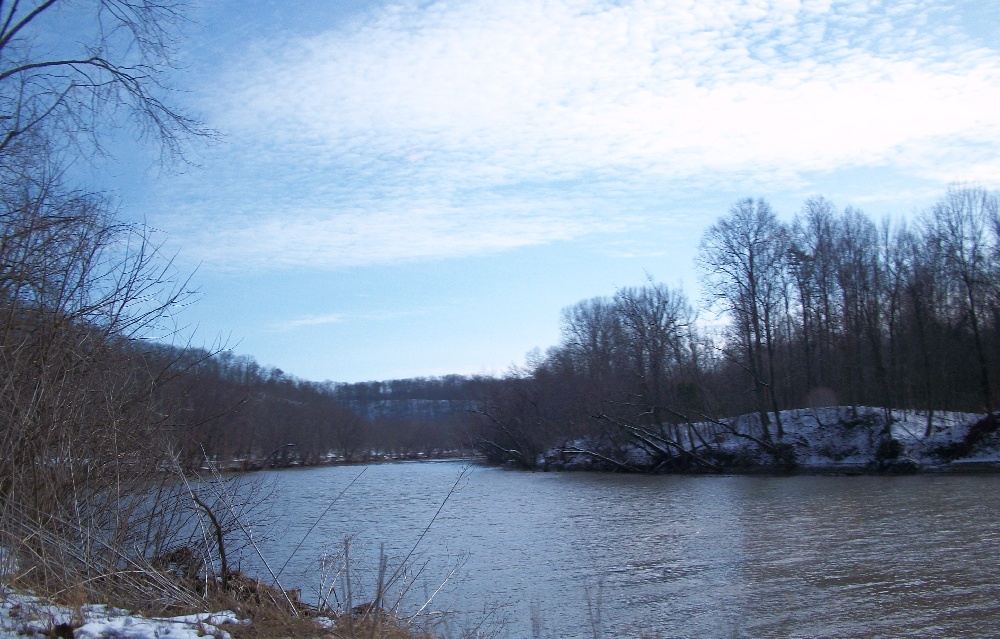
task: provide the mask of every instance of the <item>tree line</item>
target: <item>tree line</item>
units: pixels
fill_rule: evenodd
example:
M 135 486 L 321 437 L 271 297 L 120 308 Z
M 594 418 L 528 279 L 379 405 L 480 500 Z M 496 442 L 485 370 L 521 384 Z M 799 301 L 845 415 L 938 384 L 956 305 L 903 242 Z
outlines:
M 534 468 L 545 452 L 555 449 L 605 457 L 608 464 L 619 464 L 636 445 L 665 468 L 701 466 L 697 451 L 711 449 L 711 433 L 726 428 L 725 416 L 756 413 L 760 427 L 751 436 L 778 459 L 788 454 L 780 410 L 837 405 L 926 410 L 928 430 L 935 410 L 993 413 L 1000 369 L 1000 210 L 997 192 L 956 184 L 928 210 L 907 221 L 877 221 L 852 206 L 841 210 L 822 197 L 809 198 L 790 222 L 783 222 L 765 199 L 742 199 L 703 233 L 697 256 L 703 290 L 699 310 L 680 290 L 649 280 L 645 285 L 620 289 L 615 295 L 582 301 L 562 313 L 560 343 L 492 388 L 482 407 L 479 434 L 480 449 L 494 459 Z M 595 443 L 589 451 L 573 451 L 581 440 Z
M 228 352 L 147 344 L 164 363 L 174 367 L 178 375 L 158 390 L 159 404 L 170 412 L 167 429 L 186 467 L 197 468 L 209 460 L 231 469 L 309 465 L 331 462 L 360 462 L 385 459 L 432 457 L 474 452 L 465 434 L 464 396 L 471 394 L 458 376 L 350 384 L 300 380 L 277 368 L 260 366 L 253 358 Z

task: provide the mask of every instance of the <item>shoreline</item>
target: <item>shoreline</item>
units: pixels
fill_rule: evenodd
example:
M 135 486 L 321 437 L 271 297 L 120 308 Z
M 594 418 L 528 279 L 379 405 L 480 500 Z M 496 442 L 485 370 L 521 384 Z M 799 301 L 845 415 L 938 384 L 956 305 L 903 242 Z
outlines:
M 394 464 L 467 462 L 471 464 L 515 472 L 546 473 L 576 473 L 663 476 L 759 476 L 782 477 L 809 476 L 895 476 L 918 475 L 961 475 L 1000 474 L 1000 461 L 958 461 L 937 465 L 925 465 L 906 470 L 878 469 L 865 464 L 849 465 L 800 465 L 790 469 L 766 467 L 726 468 L 716 471 L 706 469 L 702 470 L 625 471 L 613 468 L 581 467 L 539 467 L 532 469 L 515 468 L 502 464 L 491 463 L 484 455 L 462 455 L 450 457 L 391 459 L 346 462 L 338 461 L 317 464 L 282 466 L 247 470 L 219 471 L 226 475 L 272 471 L 295 471 L 329 467 L 353 467 Z M 200 470 L 209 470 L 206 466 Z

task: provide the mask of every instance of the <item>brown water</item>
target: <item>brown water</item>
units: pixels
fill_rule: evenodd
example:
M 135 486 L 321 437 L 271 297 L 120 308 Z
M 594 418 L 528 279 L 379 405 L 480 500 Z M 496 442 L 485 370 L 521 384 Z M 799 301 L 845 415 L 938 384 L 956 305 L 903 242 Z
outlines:
M 502 637 L 619 637 L 640 629 L 667 637 L 727 638 L 734 637 L 1000 637 L 1000 476 L 820 477 L 699 477 L 529 473 L 474 467 L 445 505 L 418 547 L 403 610 L 417 610 L 457 565 L 461 565 L 426 609 L 445 613 L 451 635 L 486 618 L 482 630 L 503 619 Z M 378 545 L 384 542 L 391 570 L 413 547 L 463 469 L 460 462 L 373 465 L 322 518 L 280 576 L 285 587 L 302 587 L 309 598 L 324 580 L 318 559 L 327 551 L 337 552 L 345 535 L 354 535 L 351 548 L 354 603 L 368 600 L 375 588 Z M 269 561 L 276 571 L 337 494 L 362 470 L 354 466 L 276 472 L 275 509 L 283 514 Z

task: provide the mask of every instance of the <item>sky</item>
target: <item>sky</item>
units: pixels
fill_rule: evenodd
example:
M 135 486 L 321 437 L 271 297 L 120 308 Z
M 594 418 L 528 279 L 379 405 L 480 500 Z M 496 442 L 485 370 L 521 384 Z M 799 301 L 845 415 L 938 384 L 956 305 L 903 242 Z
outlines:
M 652 279 L 682 288 L 696 306 L 701 299 L 694 259 L 701 234 L 740 197 L 765 197 L 786 221 L 814 194 L 876 217 L 905 218 L 931 206 L 953 182 L 1000 188 L 1000 11 L 995 2 L 879 1 L 582 0 L 324 1 L 217 0 L 193 8 L 178 47 L 175 102 L 219 133 L 218 141 L 198 145 L 186 165 L 165 170 L 138 150 L 106 168 L 101 181 L 118 196 L 123 214 L 153 227 L 199 294 L 178 316 L 194 345 L 220 345 L 306 380 L 345 382 L 452 374 L 502 374 L 558 342 L 561 308 Z

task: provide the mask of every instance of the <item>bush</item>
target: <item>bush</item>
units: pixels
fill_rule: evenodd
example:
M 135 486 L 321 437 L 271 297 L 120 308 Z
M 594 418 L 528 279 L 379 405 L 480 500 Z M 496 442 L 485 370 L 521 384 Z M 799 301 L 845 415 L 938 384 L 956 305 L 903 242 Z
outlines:
M 876 451 L 876 461 L 882 464 L 896 460 L 900 457 L 905 450 L 901 442 L 894 438 L 890 437 L 881 440 L 878 445 Z

